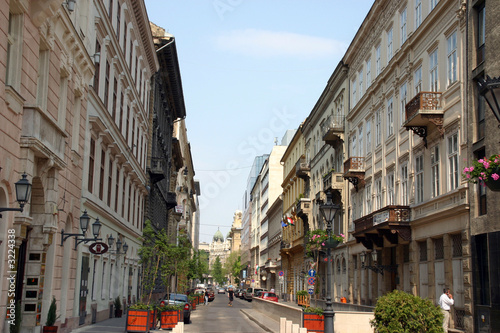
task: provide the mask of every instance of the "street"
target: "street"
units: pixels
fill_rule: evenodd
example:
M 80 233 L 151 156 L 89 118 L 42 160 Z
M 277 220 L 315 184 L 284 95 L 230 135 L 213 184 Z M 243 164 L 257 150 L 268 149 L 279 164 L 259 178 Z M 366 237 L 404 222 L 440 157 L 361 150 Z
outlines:
M 199 305 L 196 310 L 191 313 L 191 323 L 185 326 L 184 332 L 189 333 L 209 333 L 213 332 L 221 333 L 247 332 L 258 333 L 266 331 L 247 318 L 240 310 L 243 309 L 251 309 L 252 303 L 236 298 L 234 299 L 232 308 L 228 306 L 228 299 L 227 294 L 216 294 L 214 301 L 210 302 L 208 306 Z

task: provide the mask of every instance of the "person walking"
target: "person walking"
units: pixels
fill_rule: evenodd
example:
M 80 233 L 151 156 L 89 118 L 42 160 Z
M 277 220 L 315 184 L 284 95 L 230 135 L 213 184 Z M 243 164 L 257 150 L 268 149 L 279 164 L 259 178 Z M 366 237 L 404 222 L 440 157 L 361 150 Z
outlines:
M 205 304 L 203 305 L 208 305 L 209 293 L 207 288 L 205 291 Z
M 443 329 L 445 333 L 448 332 L 449 325 L 450 319 L 450 311 L 451 307 L 454 303 L 453 297 L 451 293 L 449 288 L 443 288 L 443 293 L 440 297 L 439 301 L 439 305 L 442 311 L 444 316 L 443 323 Z
M 234 292 L 232 288 L 229 288 L 228 293 L 229 301 L 228 306 L 234 306 L 232 305 L 234 294 Z

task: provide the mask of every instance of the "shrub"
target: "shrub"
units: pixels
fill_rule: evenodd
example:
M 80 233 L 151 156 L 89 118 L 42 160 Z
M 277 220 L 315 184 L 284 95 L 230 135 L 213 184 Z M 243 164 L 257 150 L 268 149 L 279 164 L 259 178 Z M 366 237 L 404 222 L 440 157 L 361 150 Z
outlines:
M 319 307 L 303 307 L 303 311 L 307 313 L 313 313 L 319 316 L 323 316 L 323 308 Z
M 114 301 L 115 310 L 116 310 L 120 311 L 122 308 L 121 303 L 120 296 L 117 296 Z
M 375 328 L 376 332 L 383 333 L 391 333 L 398 332 L 411 333 L 424 332 L 428 333 L 437 332 L 443 332 L 442 323 L 443 325 L 443 315 L 440 309 L 429 300 L 418 297 L 399 290 L 395 290 L 378 299 L 374 313 L 374 319 L 370 321 L 371 326 Z
M 45 326 L 54 326 L 56 319 L 56 313 L 57 309 L 56 300 L 54 296 L 53 296 L 47 315 L 46 323 Z
M 300 290 L 296 292 L 296 296 L 307 296 L 308 294 L 308 292 L 304 290 Z

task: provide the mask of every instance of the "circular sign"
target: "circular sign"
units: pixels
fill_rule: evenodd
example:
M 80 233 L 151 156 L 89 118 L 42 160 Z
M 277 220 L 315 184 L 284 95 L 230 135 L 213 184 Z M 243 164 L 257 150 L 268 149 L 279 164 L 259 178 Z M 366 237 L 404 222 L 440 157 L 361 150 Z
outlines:
M 94 254 L 103 254 L 107 252 L 108 250 L 108 245 L 105 243 L 101 242 L 97 242 L 92 244 L 89 246 L 89 251 Z
M 280 276 L 284 276 L 284 272 L 283 271 L 279 271 L 278 275 Z
M 315 283 L 315 277 L 309 277 L 308 280 L 308 284 L 310 285 L 314 285 Z
M 308 292 L 311 296 L 314 292 L 314 287 L 313 286 L 309 286 L 308 288 Z
M 311 277 L 315 277 L 316 273 L 316 271 L 312 269 L 311 268 L 308 272 L 308 275 Z

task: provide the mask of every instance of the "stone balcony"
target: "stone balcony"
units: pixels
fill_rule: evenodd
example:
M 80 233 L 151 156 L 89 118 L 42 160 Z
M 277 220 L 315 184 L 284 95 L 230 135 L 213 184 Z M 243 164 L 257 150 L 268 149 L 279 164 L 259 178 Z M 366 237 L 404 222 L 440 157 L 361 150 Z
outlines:
M 345 116 L 334 115 L 330 115 L 321 126 L 321 132 L 323 136 L 323 140 L 327 144 L 331 145 L 333 148 L 344 142 L 345 118 Z
M 296 166 L 296 176 L 301 179 L 305 180 L 309 179 L 310 173 L 310 163 L 306 161 L 305 157 L 301 156 L 297 162 L 295 168 Z
M 364 180 L 365 174 L 364 157 L 351 157 L 344 162 L 344 172 L 343 177 L 353 184 L 357 192 L 360 187 L 364 186 L 365 182 Z

